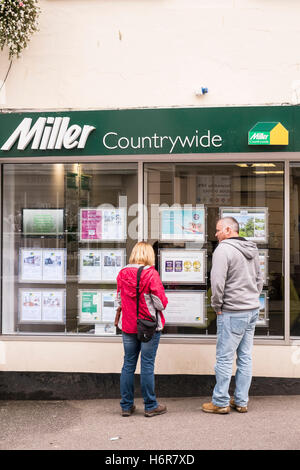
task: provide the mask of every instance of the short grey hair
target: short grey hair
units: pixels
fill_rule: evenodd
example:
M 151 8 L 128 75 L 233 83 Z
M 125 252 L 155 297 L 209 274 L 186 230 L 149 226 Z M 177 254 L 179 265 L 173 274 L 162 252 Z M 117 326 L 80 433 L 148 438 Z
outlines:
M 235 218 L 231 217 L 223 217 L 218 220 L 222 222 L 224 227 L 226 226 L 230 227 L 233 231 L 239 233 L 239 224 L 237 220 Z

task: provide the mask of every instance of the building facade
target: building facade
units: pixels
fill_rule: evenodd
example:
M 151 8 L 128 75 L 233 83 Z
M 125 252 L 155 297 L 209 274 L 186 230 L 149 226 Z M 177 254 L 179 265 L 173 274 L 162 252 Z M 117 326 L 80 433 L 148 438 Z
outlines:
M 159 5 L 131 2 L 78 2 L 70 8 L 69 2 L 60 2 L 61 14 L 53 27 L 54 5 L 42 0 L 40 32 L 33 37 L 30 47 L 12 68 L 11 73 L 1 92 L 2 112 L 0 116 L 2 314 L 1 318 L 0 361 L 2 397 L 41 396 L 69 397 L 114 396 L 117 392 L 123 351 L 120 333 L 113 325 L 116 274 L 125 265 L 136 240 L 147 240 L 155 247 L 157 263 L 169 300 L 156 368 L 161 394 L 208 393 L 213 382 L 216 334 L 216 319 L 210 305 L 210 273 L 212 253 L 216 245 L 215 224 L 218 217 L 230 213 L 239 220 L 242 235 L 257 242 L 265 278 L 259 319 L 255 336 L 252 393 L 299 393 L 300 373 L 299 185 L 300 167 L 300 115 L 297 95 L 299 74 L 295 50 L 287 46 L 299 36 L 293 2 L 274 3 L 272 8 L 250 2 L 188 1 L 184 3 L 170 0 Z M 279 34 L 283 16 L 292 21 L 287 36 Z M 263 39 L 268 52 L 263 58 L 252 52 Z M 264 30 L 267 15 L 269 30 Z

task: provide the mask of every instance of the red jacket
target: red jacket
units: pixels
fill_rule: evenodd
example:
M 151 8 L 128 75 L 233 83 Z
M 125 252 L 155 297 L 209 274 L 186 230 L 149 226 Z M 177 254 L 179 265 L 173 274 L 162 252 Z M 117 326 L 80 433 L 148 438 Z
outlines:
M 166 307 L 168 302 L 163 286 L 158 273 L 153 266 L 145 266 L 141 274 L 139 292 L 140 292 L 139 301 L 139 318 L 149 319 L 149 317 L 155 318 L 156 310 L 157 314 L 158 325 L 157 330 L 162 330 L 165 323 L 165 319 L 162 312 Z M 137 311 L 136 298 L 137 272 L 140 265 L 136 265 L 132 264 L 125 267 L 120 271 L 117 277 L 117 298 L 118 304 L 122 309 L 120 321 L 118 326 L 124 333 L 137 333 Z

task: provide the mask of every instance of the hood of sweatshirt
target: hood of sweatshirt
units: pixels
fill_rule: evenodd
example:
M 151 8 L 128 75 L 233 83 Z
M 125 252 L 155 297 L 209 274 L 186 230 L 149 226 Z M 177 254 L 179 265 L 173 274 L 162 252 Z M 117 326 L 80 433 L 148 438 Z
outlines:
M 229 238 L 231 239 L 226 239 L 220 242 L 220 244 L 227 244 L 231 246 L 232 246 L 238 250 L 249 260 L 255 257 L 258 251 L 256 244 L 254 242 L 237 238 Z

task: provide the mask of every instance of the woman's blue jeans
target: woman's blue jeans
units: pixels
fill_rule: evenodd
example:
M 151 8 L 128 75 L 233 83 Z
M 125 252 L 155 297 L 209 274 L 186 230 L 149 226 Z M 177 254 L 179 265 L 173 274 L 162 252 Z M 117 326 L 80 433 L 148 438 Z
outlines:
M 258 309 L 236 312 L 223 311 L 221 315 L 217 315 L 217 336 L 216 359 L 215 371 L 216 375 L 216 384 L 213 392 L 212 401 L 216 406 L 225 407 L 229 405 L 230 396 L 228 392 L 231 379 L 233 363 L 235 352 L 237 356 L 236 364 L 237 368 L 235 376 L 235 389 L 234 398 L 236 404 L 243 407 L 247 406 L 248 400 L 248 394 L 252 378 L 252 358 L 253 340 L 255 327 L 258 317 Z
M 161 333 L 160 332 L 156 332 L 150 341 L 145 343 L 139 341 L 136 334 L 128 334 L 123 332 L 124 362 L 122 369 L 120 381 L 121 401 L 120 403 L 123 410 L 128 410 L 134 405 L 134 375 L 139 355 L 141 352 L 141 372 L 140 376 L 141 390 L 144 401 L 145 411 L 154 410 L 158 405 L 155 393 L 154 367 L 156 355 Z

